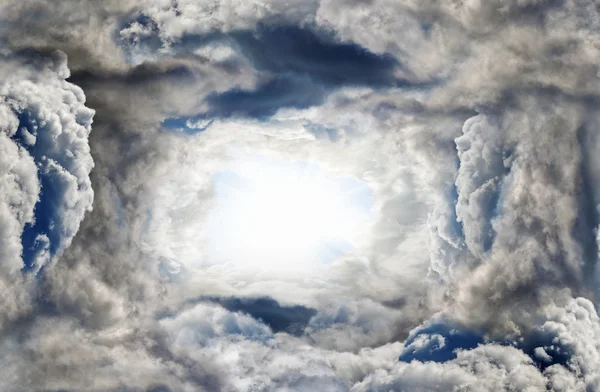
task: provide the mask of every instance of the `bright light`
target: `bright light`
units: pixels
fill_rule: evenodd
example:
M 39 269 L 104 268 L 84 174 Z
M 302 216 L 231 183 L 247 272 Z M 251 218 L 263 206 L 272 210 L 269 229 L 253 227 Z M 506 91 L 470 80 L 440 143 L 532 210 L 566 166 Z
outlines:
M 354 179 L 329 175 L 318 166 L 304 162 L 288 162 L 256 157 L 250 160 L 238 161 L 227 171 L 220 172 L 213 177 L 216 188 L 216 204 L 209 216 L 209 241 L 212 255 L 220 261 L 271 270 L 298 270 L 314 265 L 330 262 L 336 257 L 351 250 L 364 228 L 369 217 L 370 199 L 370 190 L 365 184 Z

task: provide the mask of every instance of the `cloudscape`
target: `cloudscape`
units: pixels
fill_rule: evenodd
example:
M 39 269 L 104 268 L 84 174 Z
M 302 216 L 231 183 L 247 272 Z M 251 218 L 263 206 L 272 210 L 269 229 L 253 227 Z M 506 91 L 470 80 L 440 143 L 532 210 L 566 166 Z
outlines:
M 0 0 L 0 391 L 275 391 L 334 392 L 491 391 L 600 391 L 599 245 L 600 236 L 600 4 L 588 0 Z

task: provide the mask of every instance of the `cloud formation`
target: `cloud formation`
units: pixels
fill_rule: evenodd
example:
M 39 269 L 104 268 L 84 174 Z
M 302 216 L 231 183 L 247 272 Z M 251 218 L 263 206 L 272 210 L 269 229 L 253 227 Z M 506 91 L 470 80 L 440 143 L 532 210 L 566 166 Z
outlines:
M 403 1 L 376 0 L 254 1 L 176 0 L 47 2 L 7 0 L 0 7 L 0 351 L 5 372 L 0 378 L 1 390 L 304 391 L 595 390 L 600 388 L 600 320 L 596 311 L 600 175 L 598 156 L 600 27 L 596 2 L 583 0 Z M 333 240 L 295 242 L 298 246 L 268 262 L 260 257 L 230 263 L 210 246 L 235 248 L 237 239 L 211 229 L 231 203 L 220 190 L 219 176 L 233 176 L 237 166 L 253 175 L 238 176 L 233 191 L 240 198 L 243 182 L 281 172 L 291 177 L 315 174 L 306 168 L 319 167 L 330 186 L 347 193 L 367 188 L 369 197 L 328 200 L 322 194 L 311 206 L 343 205 L 349 214 L 367 208 L 359 237 L 342 246 Z M 243 226 L 254 247 L 268 243 L 299 215 L 285 214 L 270 231 L 258 230 L 263 206 L 251 203 L 244 209 L 258 208 Z M 269 203 L 300 212 L 312 194 L 308 185 L 291 195 L 275 192 Z M 327 215 L 303 214 L 319 234 Z M 328 263 L 301 260 L 305 254 L 328 254 Z M 272 180 L 272 190 L 290 182 Z M 265 161 L 272 171 L 252 162 Z
M 61 255 L 70 244 L 86 212 L 92 209 L 93 192 L 89 175 L 93 165 L 88 140 L 94 111 L 84 106 L 85 98 L 80 88 L 65 81 L 69 74 L 64 53 L 57 52 L 48 57 L 37 56 L 24 60 L 18 56 L 4 55 L 2 71 L 4 75 L 1 92 L 3 168 L 2 183 L 2 257 L 4 300 L 3 322 L 14 319 L 22 310 L 31 307 L 29 303 L 19 303 L 32 294 L 30 278 L 22 276 L 21 270 L 28 270 L 32 275 Z

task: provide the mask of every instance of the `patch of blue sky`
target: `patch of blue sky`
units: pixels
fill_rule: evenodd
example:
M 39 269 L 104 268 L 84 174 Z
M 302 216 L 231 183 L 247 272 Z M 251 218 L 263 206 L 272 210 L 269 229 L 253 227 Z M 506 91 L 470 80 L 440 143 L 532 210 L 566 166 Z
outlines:
M 499 185 L 499 189 L 495 200 L 495 204 L 493 209 L 492 218 L 503 215 L 503 202 L 507 189 L 510 189 L 512 182 L 512 177 L 510 173 L 512 164 L 511 162 L 513 158 L 513 152 L 509 150 L 503 152 L 503 159 L 505 163 L 505 171 L 504 176 L 502 180 Z
M 45 173 L 38 169 L 38 176 L 41 187 L 39 198 L 34 210 L 34 223 L 26 225 L 21 237 L 22 247 L 22 256 L 25 265 L 23 271 L 29 271 L 35 268 L 36 257 L 43 249 L 47 245 L 50 256 L 54 256 L 60 247 L 62 240 L 57 225 L 60 218 L 55 215 L 59 204 L 58 199 L 61 195 L 61 190 L 57 188 L 56 182 L 52 180 L 52 173 Z M 42 164 L 41 160 L 44 155 L 37 144 L 32 143 L 32 137 L 37 136 L 38 128 L 37 121 L 26 111 L 17 114 L 19 119 L 19 128 L 12 140 L 27 150 L 32 156 L 38 167 Z M 48 236 L 49 244 L 44 243 L 37 238 L 41 235 Z
M 457 350 L 468 350 L 473 349 L 484 342 L 482 335 L 474 331 L 465 330 L 461 328 L 444 323 L 436 323 L 426 326 L 412 333 L 405 343 L 405 348 L 398 359 L 403 362 L 410 362 L 414 360 L 425 362 L 429 361 L 436 362 L 445 362 L 456 358 L 457 354 Z
M 453 184 L 448 187 L 446 191 L 448 199 L 452 201 L 454 208 L 451 209 L 451 214 L 450 221 L 452 224 L 453 234 L 455 238 L 460 238 L 463 242 L 465 238 L 463 226 L 462 222 L 458 220 L 458 217 L 456 213 L 456 207 L 458 203 L 458 197 L 459 197 L 457 188 L 455 184 Z
M 416 360 L 423 362 L 445 362 L 457 358 L 457 350 L 472 350 L 482 344 L 497 344 L 505 346 L 511 346 L 521 350 L 531 358 L 536 366 L 543 370 L 554 364 L 566 365 L 571 357 L 570 349 L 561 345 L 556 337 L 541 330 L 534 330 L 526 336 L 516 340 L 504 340 L 496 341 L 485 339 L 481 333 L 444 322 L 438 322 L 426 325 L 412 332 L 406 341 L 404 351 L 399 355 L 399 360 L 403 362 L 409 362 Z
M 201 132 L 206 130 L 213 124 L 214 120 L 212 119 L 204 120 L 200 118 L 190 117 L 171 117 L 164 120 L 161 125 L 166 129 L 173 132 L 178 132 L 189 135 L 195 135 Z

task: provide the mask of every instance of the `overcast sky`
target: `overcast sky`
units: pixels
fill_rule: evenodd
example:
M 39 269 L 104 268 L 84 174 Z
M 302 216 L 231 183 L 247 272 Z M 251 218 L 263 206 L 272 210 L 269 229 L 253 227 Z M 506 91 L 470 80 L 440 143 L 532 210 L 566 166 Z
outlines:
M 352 391 L 600 391 L 600 319 L 597 313 L 600 191 L 600 6 L 593 0 L 52 0 L 1 0 L 0 9 L 0 391 Z

